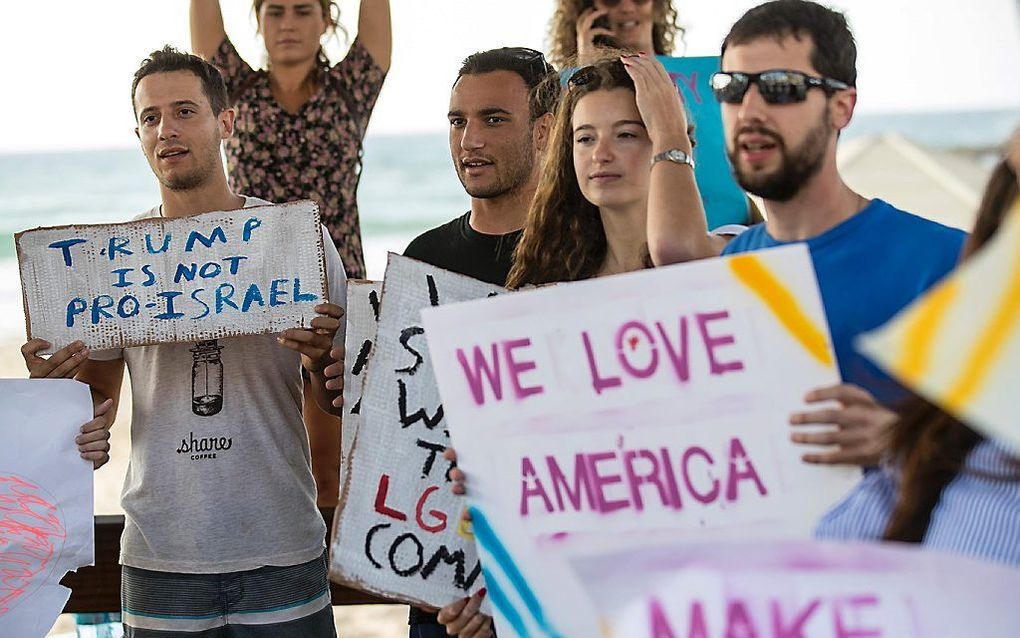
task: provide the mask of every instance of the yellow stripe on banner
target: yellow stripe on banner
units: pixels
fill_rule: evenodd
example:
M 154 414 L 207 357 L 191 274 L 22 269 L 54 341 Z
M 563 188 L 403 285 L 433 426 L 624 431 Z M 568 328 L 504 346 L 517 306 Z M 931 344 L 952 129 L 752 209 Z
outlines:
M 782 282 L 779 278 L 775 276 L 757 256 L 746 254 L 729 257 L 729 265 L 737 279 L 761 299 L 791 335 L 816 359 L 827 367 L 834 367 L 834 361 L 824 332 L 816 326 L 801 308 L 796 298 Z
M 957 279 L 952 279 L 938 287 L 920 302 L 915 315 L 906 327 L 901 358 L 895 367 L 901 379 L 911 385 L 916 385 L 928 370 L 934 341 L 940 327 L 953 302 L 958 295 L 960 287 Z
M 945 401 L 947 410 L 959 414 L 980 390 L 985 381 L 996 359 L 1001 353 L 1006 341 L 1011 335 L 1020 316 L 1020 258 L 1014 265 L 1005 293 L 994 314 L 977 341 L 972 355 L 965 365 L 956 385 L 947 393 Z

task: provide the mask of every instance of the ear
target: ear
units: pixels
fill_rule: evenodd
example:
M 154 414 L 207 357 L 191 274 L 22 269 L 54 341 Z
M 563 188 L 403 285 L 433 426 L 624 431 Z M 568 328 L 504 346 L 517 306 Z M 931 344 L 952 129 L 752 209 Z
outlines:
M 545 151 L 550 136 L 553 120 L 553 114 L 547 113 L 539 117 L 534 123 L 532 128 L 533 144 L 536 151 L 541 152 Z
M 220 130 L 220 136 L 222 140 L 226 140 L 232 136 L 234 127 L 234 123 L 236 114 L 233 108 L 225 108 L 218 116 L 218 126 Z
M 136 136 L 139 140 L 141 140 L 140 135 L 140 130 L 138 127 L 134 127 L 134 132 Z
M 830 124 L 835 130 L 840 131 L 847 127 L 851 121 L 855 109 L 857 96 L 855 86 L 838 92 L 831 98 L 830 119 Z

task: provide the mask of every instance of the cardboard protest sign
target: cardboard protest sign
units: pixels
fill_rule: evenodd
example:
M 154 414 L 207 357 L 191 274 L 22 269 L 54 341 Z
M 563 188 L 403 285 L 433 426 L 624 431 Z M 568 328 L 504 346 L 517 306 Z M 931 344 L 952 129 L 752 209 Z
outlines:
M 658 56 L 669 74 L 676 83 L 684 100 L 690 120 L 696 126 L 693 135 L 696 143 L 693 150 L 696 167 L 695 177 L 705 207 L 709 230 L 728 224 L 746 224 L 748 220 L 748 199 L 735 180 L 727 157 L 720 106 L 710 87 L 710 76 L 720 68 L 720 58 L 716 56 L 700 57 L 674 57 Z
M 65 573 L 94 563 L 94 543 L 92 462 L 81 458 L 74 441 L 81 425 L 93 419 L 92 397 L 87 385 L 71 380 L 29 379 L 2 379 L 0 383 L 0 429 L 6 444 L 0 447 L 0 611 L 0 625 L 3 636 L 22 637 L 47 635 L 72 592 L 59 584 Z
M 858 339 L 858 348 L 903 383 L 964 422 L 1020 451 L 1020 424 L 1017 420 L 1016 400 L 1020 393 L 1020 253 L 1020 205 L 1019 201 L 993 238 L 943 281 L 881 328 Z
M 995 564 L 901 544 L 841 544 L 810 541 L 705 545 L 688 543 L 575 558 L 570 561 L 599 614 L 604 636 L 622 638 L 725 638 L 750 635 L 759 638 L 842 638 L 859 637 L 936 638 L 972 636 L 1003 638 L 1014 636 L 1020 623 L 1020 607 L 1016 603 L 1016 592 L 1020 584 L 1020 571 Z
M 348 283 L 345 316 L 347 323 L 347 330 L 345 338 L 345 353 L 342 426 L 341 433 L 341 458 L 340 481 L 342 485 L 350 460 L 350 456 L 357 431 L 360 424 L 363 386 L 376 334 L 379 316 L 382 282 L 359 280 L 350 280 Z
M 40 228 L 16 234 L 28 336 L 45 338 L 56 350 L 78 339 L 94 350 L 171 342 L 202 341 L 247 334 L 269 333 L 310 325 L 316 305 L 327 300 L 323 242 L 316 203 L 305 201 L 277 206 L 262 206 L 174 219 L 150 218 L 120 224 L 82 225 Z
M 760 539 L 808 537 L 821 513 L 853 485 L 860 473 L 854 469 L 811 466 L 800 461 L 805 448 L 790 443 L 789 414 L 804 408 L 803 397 L 811 388 L 838 383 L 838 373 L 810 257 L 804 245 L 783 248 L 529 291 L 492 299 L 425 310 L 422 315 L 434 367 L 461 467 L 470 478 L 469 500 L 488 585 L 503 635 L 560 635 L 581 615 L 555 555 L 558 548 L 596 537 L 618 547 L 646 543 L 655 535 L 689 538 L 752 535 Z
M 451 493 L 448 474 L 452 465 L 442 457 L 449 435 L 420 318 L 422 308 L 484 297 L 503 289 L 391 253 L 385 275 L 378 328 L 362 396 L 360 424 L 342 489 L 332 550 L 331 575 L 337 582 L 408 602 L 440 607 L 485 586 L 473 540 L 459 523 L 465 502 Z

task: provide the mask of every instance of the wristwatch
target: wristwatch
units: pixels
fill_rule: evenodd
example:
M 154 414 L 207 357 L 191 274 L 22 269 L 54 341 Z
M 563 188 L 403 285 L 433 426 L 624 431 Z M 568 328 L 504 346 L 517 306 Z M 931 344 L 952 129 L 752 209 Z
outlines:
M 657 162 L 665 160 L 680 164 L 684 164 L 689 166 L 694 170 L 695 164 L 692 156 L 686 152 L 678 148 L 674 148 L 665 151 L 654 156 L 650 162 L 653 167 Z

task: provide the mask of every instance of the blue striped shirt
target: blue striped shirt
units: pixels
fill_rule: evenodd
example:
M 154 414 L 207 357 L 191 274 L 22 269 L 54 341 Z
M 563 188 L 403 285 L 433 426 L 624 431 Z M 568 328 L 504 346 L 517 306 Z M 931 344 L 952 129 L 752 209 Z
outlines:
M 962 471 L 945 487 L 933 512 L 922 544 L 929 548 L 984 559 L 1020 568 L 1020 480 L 1016 463 L 1007 448 L 989 440 L 978 444 L 967 457 Z M 880 540 L 896 503 L 899 476 L 896 468 L 885 466 L 867 474 L 844 499 L 825 514 L 815 530 L 815 537 L 833 540 Z

